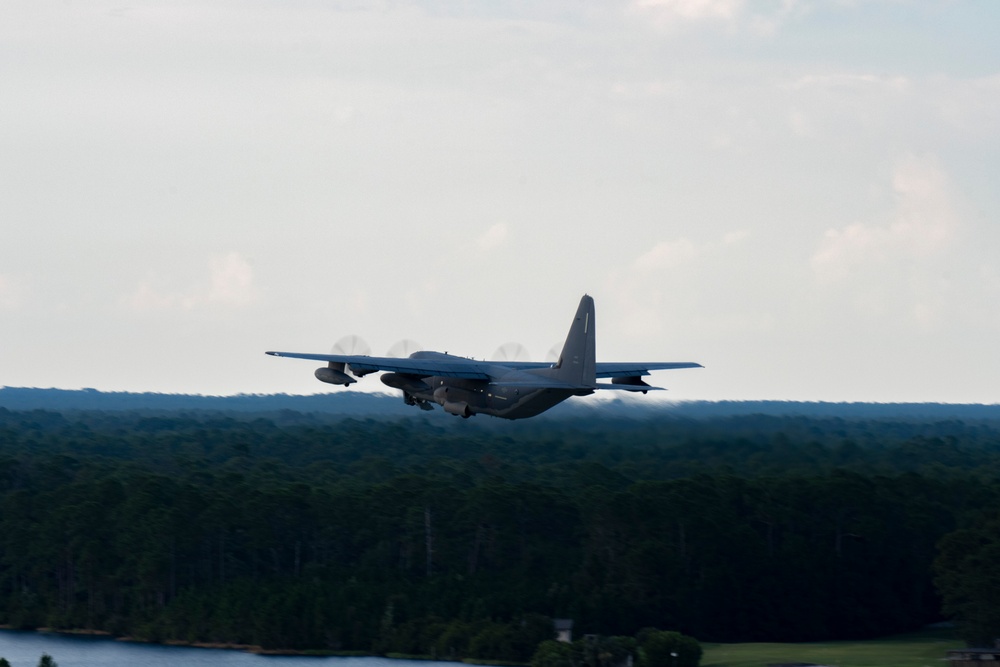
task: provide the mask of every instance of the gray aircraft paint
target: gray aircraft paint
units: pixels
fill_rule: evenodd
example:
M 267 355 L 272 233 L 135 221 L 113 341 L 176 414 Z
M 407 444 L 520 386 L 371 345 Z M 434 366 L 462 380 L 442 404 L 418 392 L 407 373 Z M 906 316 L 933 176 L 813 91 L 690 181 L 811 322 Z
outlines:
M 661 388 L 648 386 L 641 378 L 653 370 L 702 367 L 695 362 L 625 362 L 597 363 L 596 358 L 596 318 L 593 298 L 585 294 L 581 299 L 557 362 L 497 362 L 479 361 L 438 352 L 418 351 L 403 359 L 357 355 L 316 354 L 268 351 L 268 355 L 326 361 L 328 365 L 315 370 L 316 378 L 326 383 L 348 385 L 371 372 L 384 371 L 381 381 L 388 386 L 402 390 L 405 403 L 428 410 L 436 403 L 448 413 L 466 418 L 480 413 L 513 420 L 535 416 L 571 397 L 588 395 L 597 390 L 620 390 L 645 392 Z M 611 384 L 598 383 L 598 378 L 611 378 Z

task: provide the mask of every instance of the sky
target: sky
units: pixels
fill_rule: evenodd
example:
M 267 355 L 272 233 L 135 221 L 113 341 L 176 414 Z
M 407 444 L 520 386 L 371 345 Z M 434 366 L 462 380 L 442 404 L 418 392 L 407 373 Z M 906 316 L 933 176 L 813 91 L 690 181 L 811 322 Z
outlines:
M 1000 403 L 1000 4 L 992 0 L 572 0 L 505 1 L 166 0 L 4 0 L 0 19 L 0 385 L 215 394 L 344 391 L 313 379 L 314 362 L 267 357 L 264 350 L 327 352 L 344 336 L 359 335 L 378 356 L 404 338 L 431 349 L 486 359 L 513 341 L 541 360 L 564 339 L 581 294 L 595 297 L 599 361 L 698 361 L 706 368 L 654 374 L 671 399 Z M 374 377 L 354 387 L 385 389 Z

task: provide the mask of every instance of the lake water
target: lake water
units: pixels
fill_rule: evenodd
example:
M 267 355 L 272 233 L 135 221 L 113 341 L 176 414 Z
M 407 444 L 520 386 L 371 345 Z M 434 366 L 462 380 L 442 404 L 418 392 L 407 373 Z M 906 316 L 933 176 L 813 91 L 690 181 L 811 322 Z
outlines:
M 13 667 L 36 667 L 43 652 L 49 654 L 60 667 L 323 667 L 457 667 L 455 662 L 400 660 L 372 657 L 264 656 L 229 650 L 166 646 L 122 642 L 106 638 L 94 638 L 42 633 L 0 630 L 0 657 L 5 657 Z

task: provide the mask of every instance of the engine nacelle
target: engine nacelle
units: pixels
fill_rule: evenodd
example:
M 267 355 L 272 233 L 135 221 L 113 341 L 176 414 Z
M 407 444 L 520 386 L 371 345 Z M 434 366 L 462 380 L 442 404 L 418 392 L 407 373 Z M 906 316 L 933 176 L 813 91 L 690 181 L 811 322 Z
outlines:
M 451 414 L 467 418 L 473 415 L 473 412 L 469 405 L 466 401 L 456 401 L 450 400 L 449 392 L 450 388 L 446 386 L 439 386 L 434 390 L 433 395 L 434 401 L 441 405 L 445 411 Z
M 408 375 L 396 373 L 384 373 L 380 379 L 385 385 L 411 393 L 431 393 L 431 387 L 421 379 Z
M 659 389 L 661 388 L 651 386 L 642 380 L 642 378 L 638 376 L 625 376 L 621 377 L 612 377 L 612 384 L 617 385 L 629 391 L 639 391 L 645 395 L 650 389 Z
M 443 403 L 443 409 L 447 412 L 454 415 L 460 416 L 464 418 L 469 418 L 473 414 L 469 404 L 463 401 L 456 402 L 447 401 Z
M 315 370 L 314 374 L 317 379 L 325 383 L 347 386 L 355 382 L 355 379 L 343 372 L 329 367 L 320 367 Z

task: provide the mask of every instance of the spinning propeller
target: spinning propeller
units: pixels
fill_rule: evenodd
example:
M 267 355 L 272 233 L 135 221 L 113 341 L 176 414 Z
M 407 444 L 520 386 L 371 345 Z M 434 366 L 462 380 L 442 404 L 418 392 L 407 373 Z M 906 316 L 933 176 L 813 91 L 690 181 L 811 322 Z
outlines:
M 499 362 L 526 361 L 530 361 L 530 355 L 528 351 L 522 344 L 515 342 L 507 342 L 498 347 L 491 357 L 491 361 Z
M 390 347 L 387 353 L 387 357 L 402 358 L 407 358 L 415 352 L 423 350 L 423 347 L 418 343 L 411 339 L 404 339 L 397 342 Z
M 338 340 L 331 349 L 331 354 L 359 356 L 371 356 L 371 348 L 362 338 L 356 335 L 348 335 Z
M 348 371 L 356 377 L 361 377 L 373 371 L 359 371 L 351 368 L 349 364 L 330 362 L 327 367 L 315 370 L 316 379 L 332 384 L 342 384 L 348 387 L 354 380 L 347 373 Z M 348 335 L 337 341 L 331 349 L 331 354 L 357 356 L 371 356 L 371 348 L 362 338 L 356 335 Z

